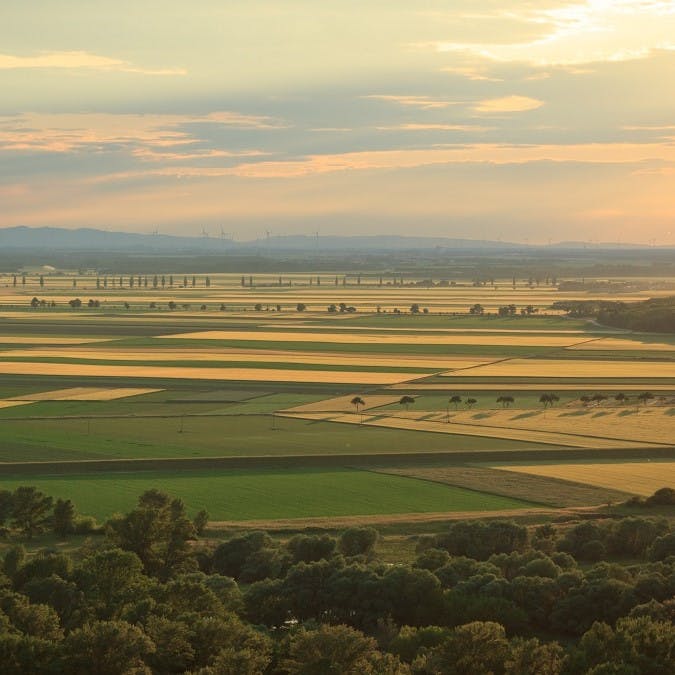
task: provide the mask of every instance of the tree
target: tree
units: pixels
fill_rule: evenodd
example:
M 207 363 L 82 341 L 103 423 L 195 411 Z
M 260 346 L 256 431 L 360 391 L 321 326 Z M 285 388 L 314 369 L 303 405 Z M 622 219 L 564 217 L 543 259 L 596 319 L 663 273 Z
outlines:
M 515 402 L 515 400 L 513 396 L 509 395 L 501 395 L 503 396 L 499 396 L 496 400 L 497 403 L 501 403 L 503 408 L 507 408 Z
M 189 541 L 195 539 L 196 535 L 193 523 L 187 516 L 184 503 L 179 499 L 173 499 L 156 489 L 151 489 L 142 494 L 135 509 L 125 516 L 115 517 L 108 522 L 107 529 L 108 536 L 123 549 L 136 553 L 141 560 L 148 574 L 166 578 L 178 572 L 191 568 L 194 562 L 190 555 Z
M 413 314 L 419 314 L 420 310 L 420 308 L 419 304 L 415 303 L 411 305 L 410 309 L 410 313 Z
M 143 564 L 136 554 L 115 547 L 94 552 L 83 560 L 76 569 L 73 576 L 78 586 L 85 594 L 89 608 L 98 619 L 116 619 L 133 603 L 142 599 L 150 587 L 150 581 L 143 573 Z
M 379 536 L 376 529 L 368 527 L 353 527 L 344 531 L 340 537 L 339 542 L 339 549 L 345 556 L 367 555 L 372 552 Z
M 145 659 L 155 652 L 155 646 L 151 639 L 139 628 L 123 621 L 98 621 L 72 631 L 63 642 L 64 671 L 76 675 L 122 675 L 132 672 L 148 672 L 144 669 Z
M 355 396 L 350 402 L 356 409 L 357 414 L 365 405 L 365 401 L 359 396 Z
M 628 398 L 624 393 L 620 392 L 619 393 L 615 395 L 614 400 L 618 402 L 616 403 L 623 404 L 628 400 Z
M 402 396 L 399 402 L 400 405 L 405 406 L 406 412 L 409 408 L 410 404 L 414 404 L 415 400 L 414 398 L 408 395 L 403 395 L 405 396 Z
M 475 315 L 482 315 L 484 314 L 484 310 L 483 306 L 477 303 L 470 307 L 469 312 L 470 314 Z
M 306 304 L 302 303 L 298 303 L 296 307 L 297 311 L 300 312 L 304 312 L 306 309 Z
M 382 661 L 384 655 L 377 650 L 377 641 L 345 625 L 330 626 L 322 624 L 318 629 L 309 631 L 302 629 L 291 636 L 288 643 L 288 653 L 282 664 L 284 672 L 301 674 L 346 675 L 385 673 L 393 675 L 405 672 L 399 669 L 376 669 L 378 661 Z
M 80 308 L 82 305 L 82 301 L 78 298 L 69 301 L 68 304 L 69 304 L 71 308 Z
M 452 395 L 454 396 L 450 397 L 449 402 L 450 404 L 454 405 L 456 411 L 458 408 L 459 404 L 461 404 L 462 400 L 461 396 L 457 395 Z
M 640 403 L 645 404 L 649 401 L 653 399 L 654 399 L 654 395 L 652 393 L 648 392 L 644 392 L 640 394 L 639 394 L 637 398 Z
M 55 533 L 61 536 L 65 536 L 74 532 L 76 511 L 74 504 L 70 499 L 65 500 L 61 499 L 57 499 L 54 505 L 52 521 L 52 527 Z
M 541 403 L 544 405 L 544 408 L 551 407 L 555 404 L 555 402 L 559 401 L 559 397 L 555 394 L 551 393 L 545 393 L 540 396 L 539 401 Z
M 49 522 L 53 504 L 53 499 L 33 487 L 21 486 L 14 490 L 12 510 L 12 525 L 29 538 L 45 530 Z
M 469 409 L 472 409 L 474 405 L 478 402 L 477 399 L 473 398 L 474 397 L 470 397 L 466 399 L 465 404 Z

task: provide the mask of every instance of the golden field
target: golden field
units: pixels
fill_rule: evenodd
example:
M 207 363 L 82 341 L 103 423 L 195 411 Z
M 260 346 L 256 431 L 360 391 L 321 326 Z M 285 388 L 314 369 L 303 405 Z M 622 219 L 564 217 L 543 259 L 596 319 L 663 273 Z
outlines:
M 10 362 L 0 361 L 0 374 L 31 375 L 39 372 L 41 376 L 159 378 L 194 380 L 248 381 L 263 382 L 287 382 L 369 384 L 386 385 L 423 377 L 422 373 L 400 373 L 308 370 L 294 369 L 234 368 L 194 368 L 184 367 L 129 365 L 99 365 L 34 362 Z
M 292 332 L 272 331 L 268 332 L 256 331 L 217 331 L 213 330 L 157 336 L 163 338 L 176 339 L 249 341 L 293 342 L 360 344 L 458 345 L 561 347 L 565 347 L 580 341 L 577 337 L 554 336 L 546 335 L 532 337 L 527 334 L 515 335 L 443 335 L 409 334 L 392 335 L 372 333 L 302 332 Z
M 493 466 L 497 469 L 560 479 L 623 491 L 644 496 L 650 495 L 660 488 L 675 486 L 675 462 L 654 460 L 649 462 L 573 463 L 541 463 L 526 465 Z

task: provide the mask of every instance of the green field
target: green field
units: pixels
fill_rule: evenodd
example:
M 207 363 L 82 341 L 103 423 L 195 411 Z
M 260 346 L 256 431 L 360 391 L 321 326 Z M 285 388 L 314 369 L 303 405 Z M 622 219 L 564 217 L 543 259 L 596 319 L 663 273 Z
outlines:
M 129 510 L 143 491 L 156 487 L 184 500 L 190 512 L 205 508 L 213 520 L 246 520 L 336 516 L 467 511 L 495 511 L 505 509 L 524 509 L 535 505 L 527 502 L 438 484 L 422 480 L 355 470 L 306 470 L 242 471 L 140 472 L 132 475 L 111 473 L 99 475 L 9 477 L 0 479 L 0 489 L 13 489 L 28 482 L 54 497 L 72 499 L 81 513 L 103 519 L 117 512 Z
M 249 456 L 317 455 L 326 454 L 366 454 L 400 452 L 438 452 L 497 449 L 533 449 L 546 447 L 538 444 L 486 438 L 398 430 L 281 418 L 273 420 L 271 416 L 258 415 L 206 416 L 180 416 L 181 407 L 177 405 L 176 414 L 170 417 L 31 420 L 29 424 L 22 420 L 4 420 L 2 424 L 3 438 L 0 444 L 0 462 L 101 459 Z

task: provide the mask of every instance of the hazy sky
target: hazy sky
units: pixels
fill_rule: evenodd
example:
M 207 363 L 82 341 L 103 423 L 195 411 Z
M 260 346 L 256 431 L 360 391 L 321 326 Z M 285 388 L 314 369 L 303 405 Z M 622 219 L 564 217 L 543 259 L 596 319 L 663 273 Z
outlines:
M 19 225 L 90 226 L 144 232 L 233 234 L 240 240 L 266 233 L 402 233 L 538 241 L 574 239 L 675 244 L 675 0 L 427 0 L 291 0 L 0 0 L 0 227 Z

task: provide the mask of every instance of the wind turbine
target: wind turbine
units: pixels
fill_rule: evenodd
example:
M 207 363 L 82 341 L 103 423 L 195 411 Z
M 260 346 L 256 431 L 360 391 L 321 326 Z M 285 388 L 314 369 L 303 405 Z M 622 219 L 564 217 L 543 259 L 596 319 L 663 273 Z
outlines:
M 208 238 L 209 236 L 209 234 L 205 228 L 203 226 L 202 231 L 202 235 L 204 238 Z

